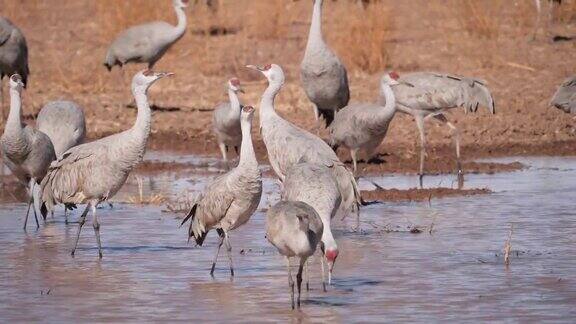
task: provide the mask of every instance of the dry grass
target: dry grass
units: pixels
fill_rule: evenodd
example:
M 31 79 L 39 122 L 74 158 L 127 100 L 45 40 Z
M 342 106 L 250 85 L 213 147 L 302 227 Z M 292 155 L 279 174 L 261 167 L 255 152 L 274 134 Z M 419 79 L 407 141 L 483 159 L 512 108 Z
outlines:
M 135 176 L 136 181 L 138 186 L 138 195 L 129 197 L 127 201 L 129 203 L 137 205 L 159 205 L 163 204 L 166 200 L 165 196 L 161 194 L 144 195 L 143 183 L 143 179 L 139 176 Z
M 501 16 L 502 8 L 504 1 L 500 0 L 458 0 L 452 4 L 454 4 L 455 15 L 457 16 L 462 29 L 466 31 L 468 35 L 480 38 L 492 39 L 498 37 L 500 33 Z
M 341 28 L 331 42 L 349 68 L 365 71 L 371 74 L 380 72 L 388 66 L 389 58 L 389 53 L 386 48 L 390 35 L 390 31 L 392 24 L 389 8 L 381 2 L 373 3 L 366 9 L 352 2 L 341 2 L 333 15 L 340 17 L 338 24 Z
M 561 23 L 567 24 L 568 23 L 572 23 L 576 22 L 576 0 L 563 0 L 561 6 L 557 6 L 557 7 L 553 16 L 555 20 Z

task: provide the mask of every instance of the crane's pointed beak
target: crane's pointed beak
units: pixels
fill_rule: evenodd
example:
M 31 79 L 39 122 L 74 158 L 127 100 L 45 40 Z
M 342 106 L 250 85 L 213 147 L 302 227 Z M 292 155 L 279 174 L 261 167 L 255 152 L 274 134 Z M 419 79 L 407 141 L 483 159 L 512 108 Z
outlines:
M 247 68 L 259 71 L 261 72 L 265 70 L 261 67 L 254 65 L 246 65 L 246 69 Z
M 160 72 L 159 74 L 158 72 L 158 77 L 161 78 L 167 77 L 175 75 L 175 73 L 169 72 Z
M 245 94 L 245 92 L 242 88 L 238 88 L 237 91 L 238 92 L 243 93 L 241 94 Z

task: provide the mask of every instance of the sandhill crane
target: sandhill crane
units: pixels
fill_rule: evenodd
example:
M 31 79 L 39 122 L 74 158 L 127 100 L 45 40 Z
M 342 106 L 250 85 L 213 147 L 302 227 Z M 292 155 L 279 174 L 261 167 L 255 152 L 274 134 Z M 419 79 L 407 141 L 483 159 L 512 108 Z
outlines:
M 331 219 L 336 215 L 341 203 L 341 196 L 337 182 L 329 168 L 322 165 L 307 163 L 298 163 L 288 169 L 284 183 L 284 190 L 282 194 L 282 199 L 286 201 L 298 201 L 303 202 L 314 208 L 321 220 L 324 228 L 321 239 L 321 249 L 328 264 L 329 285 L 331 282 L 332 273 L 336 259 L 339 253 L 337 244 L 333 236 L 331 229 Z M 324 278 L 324 264 L 322 260 L 322 278 Z M 325 290 L 324 279 L 323 284 Z
M 30 198 L 24 224 L 25 230 L 31 205 L 33 206 L 37 229 L 39 225 L 36 210 L 36 206 L 39 202 L 39 193 L 38 186 L 45 176 L 51 162 L 56 159 L 54 148 L 48 136 L 40 131 L 29 126 L 23 127 L 21 119 L 22 112 L 21 103 L 21 92 L 24 85 L 22 79 L 17 73 L 10 77 L 9 83 L 10 89 L 10 111 L 3 135 L 0 139 L 0 145 L 4 162 L 12 172 L 28 189 L 30 194 Z
M 3 121 L 5 114 L 4 105 L 2 104 L 3 98 L 3 87 L 1 84 L 5 75 L 9 77 L 14 74 L 17 74 L 21 76 L 24 87 L 25 89 L 29 73 L 28 60 L 28 49 L 25 37 L 19 28 L 14 25 L 11 21 L 6 18 L 0 16 L 0 97 L 1 115 Z
M 59 157 L 70 148 L 80 144 L 84 141 L 86 133 L 85 118 L 84 112 L 80 106 L 74 102 L 70 101 L 52 101 L 45 105 L 39 112 L 36 122 L 37 128 L 48 136 L 51 140 L 55 150 L 57 158 Z
M 224 162 L 227 162 L 227 152 L 229 147 L 234 147 L 237 153 L 242 140 L 242 136 L 240 122 L 241 104 L 237 95 L 238 92 L 244 92 L 241 88 L 239 79 L 233 78 L 226 83 L 229 102 L 225 102 L 218 104 L 214 110 L 213 119 L 213 128 Z
M 84 141 L 86 132 L 85 117 L 83 110 L 79 105 L 71 101 L 52 101 L 45 105 L 40 111 L 36 120 L 36 127 L 50 138 L 53 145 L 57 157 L 59 157 L 65 152 L 72 147 L 80 144 Z M 64 208 L 65 219 L 65 223 L 68 224 L 68 216 L 67 214 L 68 208 Z
M 329 128 L 330 136 L 329 143 L 335 149 L 341 145 L 350 149 L 354 172 L 357 172 L 357 154 L 360 149 L 366 150 L 366 162 L 372 156 L 375 149 L 379 146 L 386 134 L 390 123 L 396 112 L 396 103 L 393 91 L 391 86 L 399 83 L 395 80 L 399 77 L 394 71 L 389 74 L 384 74 L 381 80 L 380 95 L 386 99 L 383 105 L 378 103 L 372 104 L 356 104 L 350 105 L 339 111 L 336 115 L 333 123 Z
M 563 82 L 554 95 L 551 101 L 550 105 L 562 110 L 567 113 L 576 114 L 576 76 L 567 79 Z
M 208 232 L 212 229 L 216 229 L 220 239 L 216 254 L 209 274 L 213 275 L 221 246 L 225 243 L 229 260 L 231 276 L 235 276 L 231 252 L 232 247 L 229 238 L 229 232 L 246 223 L 258 207 L 262 193 L 261 173 L 259 169 L 251 137 L 251 130 L 254 108 L 246 105 L 242 110 L 241 119 L 242 139 L 239 163 L 237 167 L 217 178 L 209 185 L 184 219 L 181 225 L 190 220 L 188 235 L 189 239 L 193 237 L 198 245 L 202 246 Z
M 121 69 L 123 65 L 129 63 L 147 63 L 149 69 L 153 68 L 155 64 L 166 52 L 175 43 L 184 35 L 186 28 L 186 14 L 184 10 L 188 5 L 189 0 L 173 0 L 173 4 L 178 21 L 176 27 L 170 24 L 162 21 L 157 21 L 134 26 L 120 33 L 109 48 L 104 63 L 109 71 L 117 64 Z
M 412 115 L 416 122 L 420 135 L 421 146 L 419 176 L 420 187 L 423 187 L 424 163 L 426 152 L 426 143 L 424 121 L 432 117 L 451 128 L 455 142 L 457 169 L 459 186 L 463 185 L 463 176 L 460 159 L 459 133 L 457 127 L 448 121 L 444 114 L 448 109 L 463 107 L 466 112 L 476 112 L 479 106 L 484 106 L 488 108 L 491 114 L 495 114 L 495 103 L 490 91 L 484 81 L 454 75 L 429 72 L 416 72 L 403 75 L 398 80 L 400 84 L 394 86 L 393 89 L 398 111 Z
M 300 301 L 302 278 L 302 272 L 308 258 L 314 254 L 317 246 L 321 239 L 323 231 L 323 224 L 317 212 L 309 205 L 303 202 L 281 201 L 268 210 L 266 220 L 266 237 L 269 242 L 277 248 L 280 254 L 286 257 L 287 265 L 289 287 L 291 296 L 291 301 L 292 309 L 295 309 L 294 292 L 294 282 L 291 273 L 290 258 L 293 257 L 299 258 L 299 266 L 297 276 L 296 275 L 298 292 L 297 301 L 297 306 L 300 307 Z
M 346 69 L 339 59 L 323 40 L 322 31 L 322 10 L 323 0 L 314 0 L 313 9 L 312 20 L 305 52 L 301 65 L 301 78 L 304 89 L 309 99 L 313 105 L 315 116 L 318 121 L 321 115 L 325 119 L 326 127 L 330 125 L 334 117 L 335 112 L 346 106 L 348 104 L 350 96 Z
M 341 210 L 345 215 L 351 210 L 358 212 L 359 205 L 361 200 L 353 173 L 340 161 L 333 150 L 323 140 L 283 119 L 275 110 L 274 103 L 275 98 L 284 84 L 285 80 L 284 73 L 281 67 L 275 64 L 271 64 L 264 67 L 250 65 L 246 67 L 260 71 L 267 79 L 269 84 L 262 96 L 260 103 L 260 129 L 267 151 L 271 166 L 282 183 L 285 179 L 285 175 L 288 168 L 299 162 L 307 162 L 320 164 L 329 167 L 336 179 L 342 196 Z
M 131 89 L 137 105 L 138 111 L 135 124 L 128 130 L 88 143 L 83 144 L 70 148 L 50 166 L 48 173 L 41 184 L 42 204 L 41 210 L 44 217 L 48 211 L 53 211 L 55 204 L 88 204 L 80 217 L 79 225 L 74 247 L 71 254 L 75 254 L 82 228 L 89 210 L 93 217 L 93 226 L 97 240 L 99 257 L 102 258 L 102 250 L 100 238 L 100 226 L 95 209 L 100 203 L 113 197 L 124 184 L 129 174 L 143 159 L 151 125 L 151 111 L 147 97 L 148 88 L 156 81 L 172 74 L 168 73 L 155 73 L 149 70 L 138 72 L 133 78 Z

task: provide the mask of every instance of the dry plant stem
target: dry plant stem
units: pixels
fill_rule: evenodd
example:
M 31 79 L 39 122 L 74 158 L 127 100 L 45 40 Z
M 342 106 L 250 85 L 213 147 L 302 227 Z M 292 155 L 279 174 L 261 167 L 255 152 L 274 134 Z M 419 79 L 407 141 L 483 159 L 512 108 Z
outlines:
M 511 224 L 510 227 L 509 234 L 505 244 L 504 251 L 504 262 L 506 266 L 507 267 L 508 267 L 510 263 L 510 258 L 509 260 L 511 249 L 511 241 L 513 233 L 513 224 Z

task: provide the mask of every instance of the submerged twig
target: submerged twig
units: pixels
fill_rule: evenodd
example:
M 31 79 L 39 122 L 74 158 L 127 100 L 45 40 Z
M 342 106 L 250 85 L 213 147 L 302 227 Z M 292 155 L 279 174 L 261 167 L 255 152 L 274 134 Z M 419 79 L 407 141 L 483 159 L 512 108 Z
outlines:
M 504 263 L 507 269 L 509 267 L 510 261 L 511 242 L 512 237 L 513 233 L 513 224 L 511 224 L 510 227 L 508 238 L 506 241 L 504 248 Z

